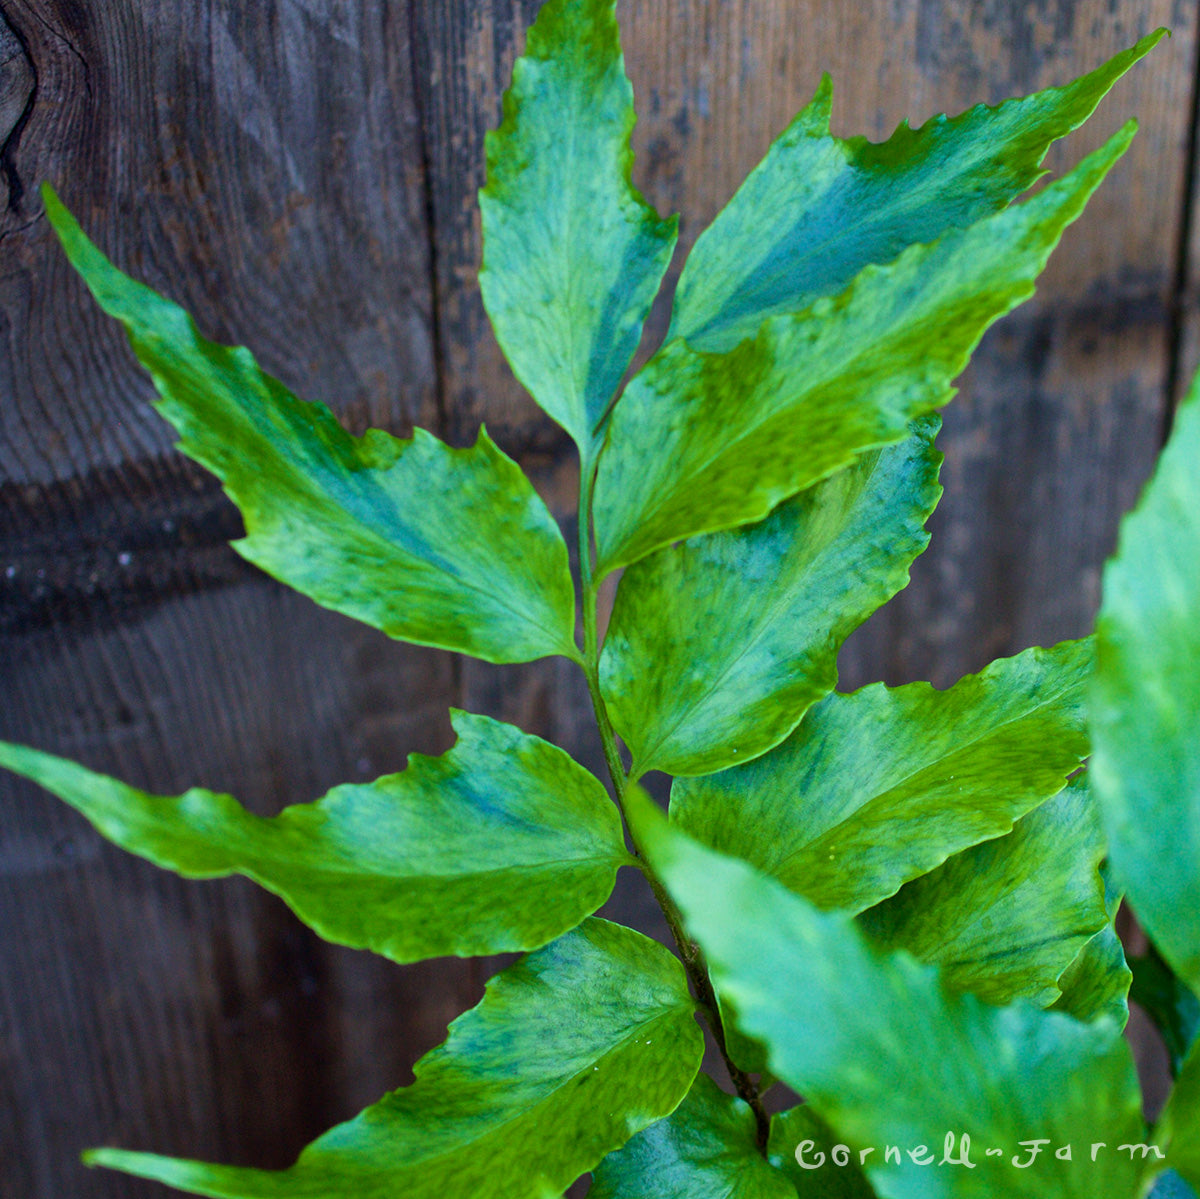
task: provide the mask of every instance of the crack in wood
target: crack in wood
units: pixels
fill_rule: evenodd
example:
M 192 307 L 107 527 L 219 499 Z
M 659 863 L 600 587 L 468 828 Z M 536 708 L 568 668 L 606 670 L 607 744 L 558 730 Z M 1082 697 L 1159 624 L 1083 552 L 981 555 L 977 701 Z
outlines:
M 0 14 L 0 176 L 6 187 L 6 195 L 3 200 L 4 211 L 19 215 L 25 187 L 16 163 L 16 154 L 22 134 L 32 114 L 37 94 L 37 71 L 23 38 Z

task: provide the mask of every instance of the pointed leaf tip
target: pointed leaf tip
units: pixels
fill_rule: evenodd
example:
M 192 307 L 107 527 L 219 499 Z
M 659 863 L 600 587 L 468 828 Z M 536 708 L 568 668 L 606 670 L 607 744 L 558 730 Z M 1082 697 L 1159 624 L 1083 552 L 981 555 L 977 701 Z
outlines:
M 1133 130 L 1128 127 L 1025 203 L 990 214 L 965 229 L 950 229 L 933 243 L 912 245 L 891 263 L 866 266 L 836 299 L 817 299 L 800 312 L 782 312 L 762 320 L 753 336 L 731 347 L 698 348 L 681 335 L 670 339 L 628 386 L 613 415 L 595 486 L 598 578 L 679 540 L 759 521 L 788 498 L 844 468 L 865 451 L 904 440 L 911 421 L 944 406 L 954 395 L 953 382 L 990 325 L 1033 295 L 1037 278 L 1055 246 L 1128 144 Z M 657 447 L 648 461 L 645 446 Z
M 813 706 L 788 738 L 756 760 L 701 778 L 676 778 L 671 787 L 671 814 L 680 827 L 712 848 L 741 858 L 820 906 L 858 912 L 883 900 L 954 855 L 1011 831 L 1014 822 L 1060 791 L 1087 755 L 1086 697 L 1093 666 L 1093 642 L 1087 639 L 1001 659 L 941 691 L 922 681 L 892 688 L 876 683 L 849 694 L 832 693 Z
M 640 339 L 642 327 L 674 249 L 678 220 L 661 218 L 633 185 L 630 135 L 635 119 L 631 86 L 626 75 L 612 0 L 547 0 L 528 35 L 526 52 L 514 68 L 512 85 L 504 95 L 502 124 L 486 138 L 487 181 L 479 196 L 483 230 L 482 297 L 499 342 L 515 374 L 539 405 L 572 435 L 585 459 L 597 449 L 598 433 Z
M 1038 180 L 1048 147 L 1086 121 L 1115 82 L 1156 45 L 1166 31 L 1158 30 L 1073 82 L 991 106 L 981 104 L 955 117 L 935 116 L 914 131 L 905 121 L 885 143 L 833 137 L 829 132 L 830 81 L 823 79 L 812 101 L 795 118 L 689 253 L 675 294 L 670 335 L 686 338 L 695 348 L 727 350 L 753 334 L 769 315 L 800 311 L 819 297 L 838 295 L 866 265 L 891 262 L 905 247 L 933 242 L 951 228 L 965 228 L 1006 206 Z
M 833 93 L 833 77 L 827 70 L 822 75 L 812 99 L 799 115 L 797 121 L 808 136 L 830 136 Z

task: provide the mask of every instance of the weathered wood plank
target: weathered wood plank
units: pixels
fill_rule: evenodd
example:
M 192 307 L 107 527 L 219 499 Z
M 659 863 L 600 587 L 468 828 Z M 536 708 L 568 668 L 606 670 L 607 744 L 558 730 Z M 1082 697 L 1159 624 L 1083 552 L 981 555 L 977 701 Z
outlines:
M 0 1123 L 0 1164 L 34 1172 L 20 1194 L 124 1195 L 134 1193 L 115 1177 L 81 1172 L 77 1152 L 90 1143 L 119 1143 L 282 1166 L 316 1133 L 402 1080 L 414 1056 L 441 1038 L 446 1020 L 477 997 L 479 980 L 466 963 L 433 963 L 404 972 L 360 954 L 323 947 L 276 900 L 241 880 L 186 884 L 109 848 L 81 818 L 27 786 L 6 781 L 0 859 L 3 1042 L 18 1121 Z M 177 599 L 81 636 L 78 628 L 51 628 L 0 640 L 6 675 L 5 736 L 56 749 L 164 794 L 198 781 L 233 791 L 260 812 L 318 796 L 335 783 L 402 768 L 406 749 L 440 752 L 450 741 L 444 698 L 449 685 L 448 657 L 397 645 L 275 585 L 255 581 Z
M 119 329 L 88 302 L 39 215 L 38 182 L 48 178 L 115 261 L 187 306 L 210 337 L 249 344 L 266 367 L 310 398 L 324 398 L 358 427 L 370 423 L 396 428 L 433 418 L 435 407 L 420 160 L 416 151 L 406 21 L 392 4 L 274 3 L 249 11 L 214 0 L 184 9 L 168 3 L 85 6 L 51 0 L 11 0 L 5 12 L 37 71 L 37 99 L 5 163 L 22 188 L 20 202 L 4 215 L 0 293 L 11 399 L 0 411 L 0 477 L 19 482 L 62 480 L 157 455 L 171 445 L 171 431 L 145 407 L 149 384 L 132 366 Z
M 1200 370 L 1200 160 L 1197 156 L 1200 152 L 1200 57 L 1196 64 L 1198 75 L 1192 96 L 1191 115 L 1193 135 L 1189 150 L 1191 162 L 1189 166 L 1186 227 L 1180 231 L 1178 262 L 1172 311 L 1173 323 L 1173 402 L 1178 404 Z
M 300 394 L 325 400 L 355 428 L 377 423 L 397 432 L 438 421 L 428 250 L 406 10 L 383 2 L 233 4 L 4 2 L 0 59 L 0 662 L 4 662 L 0 736 L 31 742 L 170 793 L 197 781 L 228 788 L 261 810 L 315 797 L 338 782 L 400 768 L 408 751 L 445 749 L 454 678 L 448 657 L 395 644 L 290 594 L 252 570 L 225 546 L 241 522 L 212 479 L 169 451 L 173 433 L 146 405 L 151 390 L 114 324 L 100 316 L 66 266 L 41 216 L 36 184 L 49 177 L 116 262 L 188 306 L 211 337 L 244 343 Z M 319 943 L 275 900 L 242 881 L 184 884 L 105 847 L 81 818 L 10 778 L 0 779 L 0 1106 L 0 1191 L 38 1199 L 148 1196 L 159 1189 L 78 1165 L 87 1144 L 111 1143 L 281 1166 L 310 1138 L 404 1079 L 415 1057 L 442 1038 L 446 1020 L 477 999 L 482 981 L 473 964 L 439 961 L 406 970 Z

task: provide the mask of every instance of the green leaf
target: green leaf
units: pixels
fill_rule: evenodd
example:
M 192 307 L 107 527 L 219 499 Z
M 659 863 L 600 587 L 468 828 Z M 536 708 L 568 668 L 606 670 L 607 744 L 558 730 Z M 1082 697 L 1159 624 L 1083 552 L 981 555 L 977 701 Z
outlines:
M 1087 1024 L 1022 1003 L 997 1009 L 968 994 L 952 994 L 942 987 L 936 968 L 920 965 L 903 952 L 879 957 L 845 912 L 825 913 L 743 863 L 704 848 L 671 826 L 648 801 L 633 793 L 629 810 L 639 844 L 705 953 L 713 978 L 736 1006 L 744 1031 L 769 1046 L 771 1072 L 801 1093 L 853 1150 L 874 1149 L 864 1165 L 870 1182 L 889 1199 L 1033 1199 L 1089 1199 L 1134 1195 L 1143 1166 L 1118 1146 L 1145 1143 L 1137 1080 L 1130 1051 L 1114 1022 Z M 969 1135 L 972 1168 L 937 1165 L 952 1134 L 956 1153 Z M 1012 1164 L 1029 1159 L 1023 1142 L 1047 1138 L 1033 1169 Z M 900 1148 L 900 1162 L 883 1160 L 888 1145 Z M 1055 1149 L 1072 1146 L 1071 1161 L 1057 1158 Z M 1105 1143 L 1092 1162 L 1091 1145 Z
M 493 444 L 482 428 L 474 447 L 454 450 L 419 428 L 409 441 L 372 429 L 359 439 L 344 430 L 325 406 L 303 402 L 258 367 L 248 349 L 219 346 L 202 338 L 186 311 L 118 271 L 86 236 L 49 186 L 43 186 L 46 211 L 71 261 L 104 311 L 124 323 L 136 355 L 152 376 L 161 398 L 156 407 L 181 435 L 180 450 L 215 473 L 246 519 L 247 537 L 232 544 L 248 561 L 318 602 L 403 640 L 459 651 L 495 662 L 519 662 L 556 654 L 578 658 L 574 637 L 574 596 L 565 544 L 557 526 L 519 467 Z
M 1098 813 L 1082 776 L 1058 794 L 1019 820 L 1010 833 L 959 852 L 933 871 L 906 884 L 898 893 L 863 913 L 859 919 L 862 929 L 889 949 L 905 949 L 920 961 L 939 965 L 945 985 L 970 992 L 995 1004 L 1006 1004 L 1021 996 L 1046 1007 L 1062 995 L 1057 981 L 1108 918 L 1099 868 L 1105 849 Z
M 1152 946 L 1146 955 L 1132 959 L 1132 984 L 1130 995 L 1144 1010 L 1159 1032 L 1170 1057 L 1172 1074 L 1178 1074 L 1190 1049 L 1200 1034 L 1200 999 L 1179 980 Z
M 760 1155 L 756 1142 L 756 1121 L 748 1104 L 723 1092 L 706 1074 L 698 1074 L 691 1090 L 674 1113 L 641 1132 L 618 1151 L 608 1156 L 595 1171 L 587 1199 L 795 1199 L 795 1192 L 784 1177 Z
M 484 247 L 480 286 L 496 335 L 515 373 L 541 407 L 570 433 L 586 458 L 610 401 L 639 343 L 643 323 L 673 253 L 678 218 L 661 219 L 632 185 L 630 136 L 635 120 L 632 89 L 625 73 L 613 0 L 548 0 L 528 34 L 525 56 L 516 62 L 500 128 L 486 136 L 487 184 L 480 194 Z
M 808 1104 L 796 1106 L 772 1117 L 768 1159 L 789 1178 L 799 1199 L 875 1199 L 875 1194 L 859 1166 L 857 1154 L 850 1153 Z
M 673 1110 L 690 1087 L 704 1046 L 681 965 L 665 949 L 634 931 L 593 918 L 580 927 L 493 978 L 481 1004 L 452 1023 L 447 1041 L 416 1064 L 414 1085 L 395 1092 L 311 1144 L 290 1169 L 276 1172 L 199 1163 L 110 1149 L 92 1151 L 86 1160 L 198 1194 L 226 1199 L 424 1199 L 484 1195 L 494 1199 L 540 1199 L 560 1191 L 632 1135 Z
M 671 817 L 687 832 L 715 849 L 744 859 L 821 907 L 861 911 L 894 893 L 904 883 L 933 869 L 954 853 L 1007 832 L 1020 817 L 1060 790 L 1088 751 L 1083 709 L 1093 647 L 1081 640 L 1000 660 L 942 692 L 923 682 L 890 689 L 878 683 L 849 695 L 833 694 L 813 707 L 788 740 L 755 761 L 706 778 L 677 780 L 672 786 Z
M 942 459 L 933 444 L 940 421 L 930 416 L 900 445 L 866 453 L 851 466 L 782 505 L 758 525 L 698 538 L 660 552 L 630 567 L 621 580 L 601 662 L 601 686 L 615 726 L 632 752 L 634 778 L 653 768 L 677 775 L 701 775 L 755 758 L 790 733 L 812 703 L 833 689 L 837 679 L 836 658 L 843 641 L 869 614 L 907 584 L 910 564 L 929 542 L 923 526 L 942 493 L 936 477 Z
M 1191 988 L 1200 994 L 1200 669 L 1200 379 L 1177 412 L 1174 430 L 1137 508 L 1122 521 L 1117 555 L 1104 568 L 1102 609 L 1097 624 L 1097 670 L 1091 693 L 1093 783 L 1103 811 L 1113 866 L 1138 917 L 1166 961 Z
M 801 309 L 819 297 L 837 294 L 867 264 L 888 262 L 909 245 L 934 241 L 951 227 L 963 228 L 1006 205 L 1043 175 L 1039 167 L 1049 145 L 1084 123 L 1113 84 L 1166 34 L 1160 29 L 1075 82 L 991 107 L 980 105 L 952 119 L 938 115 L 914 131 L 905 122 L 881 145 L 860 137 L 844 140 L 830 135 L 831 82 L 826 75 L 813 100 L 794 120 L 690 252 L 676 292 L 671 333 L 704 350 L 727 350 L 754 334 L 767 316 Z
M 1193 1043 L 1190 1053 L 1179 1072 L 1165 1108 L 1156 1127 L 1156 1142 L 1166 1150 L 1168 1164 L 1194 1187 L 1200 1188 L 1200 1039 Z
M 1122 896 L 1113 882 L 1111 870 L 1106 862 L 1101 871 L 1104 880 L 1107 923 L 1086 944 L 1057 982 L 1062 994 L 1053 1006 L 1053 1010 L 1063 1011 L 1080 1020 L 1089 1022 L 1107 1014 L 1124 1029 L 1129 1017 L 1128 999 L 1133 975 L 1126 961 L 1123 946 L 1114 926 Z
M 594 494 L 599 577 L 680 539 L 760 520 L 777 504 L 846 465 L 865 450 L 902 440 L 912 419 L 943 406 L 953 395 L 952 383 L 987 327 L 1033 293 L 1035 279 L 1067 224 L 1073 220 L 1134 135 L 1132 123 L 1067 175 L 1019 206 L 987 216 L 966 230 L 951 230 L 931 246 L 913 246 L 887 266 L 868 266 L 835 298 L 821 298 L 802 311 L 771 317 L 752 338 L 723 354 L 697 350 L 679 338 L 669 341 L 629 384 L 610 421 Z
M 229 796 L 194 788 L 177 798 L 158 798 L 65 760 L 0 742 L 0 764 L 41 784 L 87 817 L 102 834 L 123 848 L 190 878 L 212 878 L 240 872 L 284 899 L 302 920 L 331 942 L 372 950 L 400 963 L 449 954 L 464 956 L 538 947 L 575 925 L 607 900 L 618 867 L 629 862 L 617 813 L 600 783 L 561 750 L 513 727 L 484 717 L 453 712 L 458 744 L 438 758 L 412 754 L 407 770 L 369 783 L 339 786 L 317 803 L 291 806 L 272 819 L 253 815 Z

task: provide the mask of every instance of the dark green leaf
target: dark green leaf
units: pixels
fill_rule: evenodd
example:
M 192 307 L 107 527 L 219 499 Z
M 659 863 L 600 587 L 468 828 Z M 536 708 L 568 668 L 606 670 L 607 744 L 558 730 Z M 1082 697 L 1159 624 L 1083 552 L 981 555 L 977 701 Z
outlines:
M 1105 926 L 1089 940 L 1058 981 L 1062 994 L 1053 1006 L 1053 1010 L 1063 1011 L 1080 1020 L 1091 1021 L 1107 1014 L 1124 1029 L 1129 1017 L 1128 998 L 1133 975 L 1126 961 L 1123 947 L 1114 927 L 1122 896 L 1113 882 L 1111 870 L 1106 863 L 1101 871 L 1105 886 L 1105 902 L 1108 918 Z
M 1133 1198 L 1144 1166 L 1118 1147 L 1146 1141 L 1133 1058 L 1116 1025 L 1105 1019 L 1089 1025 L 1024 1003 L 1002 1009 L 943 989 L 936 968 L 920 965 L 905 953 L 879 957 L 845 912 L 824 913 L 744 863 L 707 850 L 671 826 L 648 801 L 633 793 L 629 810 L 639 844 L 682 912 L 688 929 L 703 949 L 715 980 L 735 1005 L 745 1031 L 768 1045 L 771 1071 L 799 1092 L 853 1150 L 873 1149 L 864 1166 L 871 1183 L 887 1199 L 1060 1199 Z M 973 1168 L 937 1165 L 952 1134 L 956 1152 L 968 1134 Z M 1029 1159 L 1024 1141 L 1048 1139 L 1033 1168 L 1012 1164 Z M 900 1148 L 900 1162 L 884 1161 L 888 1145 Z M 1054 1150 L 1071 1145 L 1071 1161 L 1059 1159 Z M 1093 1162 L 1090 1147 L 1103 1141 Z
M 1103 809 L 1112 863 L 1136 914 L 1164 958 L 1192 989 L 1200 994 L 1200 588 L 1200 380 L 1177 412 L 1174 431 L 1138 507 L 1122 521 L 1118 552 L 1104 569 L 1102 606 L 1097 626 L 1097 670 L 1092 690 L 1093 784 Z
M 601 663 L 602 688 L 615 725 L 633 754 L 633 776 L 654 768 L 676 775 L 706 774 L 754 758 L 788 734 L 811 704 L 836 685 L 836 657 L 843 641 L 866 617 L 907 583 L 909 566 L 929 541 L 923 526 L 942 493 L 936 479 L 941 458 L 932 445 L 940 421 L 930 416 L 903 444 L 865 454 L 852 466 L 785 503 L 758 525 L 696 538 L 629 567 L 621 581 Z
M 741 857 L 823 908 L 865 909 L 892 894 L 904 883 L 933 869 L 950 855 L 1008 831 L 1016 820 L 1062 788 L 1087 751 L 1083 706 L 1092 646 L 1080 640 L 998 661 L 941 692 L 922 682 L 891 689 L 876 684 L 849 695 L 832 694 L 813 707 L 789 739 L 754 762 L 702 779 L 676 780 L 672 790 L 672 817 L 687 832 L 720 851 Z
M 888 262 L 909 245 L 934 241 L 951 227 L 964 227 L 1005 206 L 1040 177 L 1039 166 L 1049 145 L 1082 124 L 1114 82 L 1161 39 L 1166 30 L 1158 30 L 1093 72 L 1069 84 L 991 107 L 980 105 L 954 118 L 936 116 L 914 131 L 905 122 L 881 145 L 860 137 L 844 140 L 830 135 L 831 84 L 827 75 L 810 105 L 799 114 L 690 252 L 675 297 L 671 336 L 681 336 L 698 349 L 725 351 L 756 332 L 766 316 L 800 309 L 821 296 L 838 294 L 866 264 Z
M 795 1192 L 784 1177 L 761 1156 L 756 1143 L 756 1121 L 748 1104 L 721 1091 L 706 1074 L 698 1074 L 691 1090 L 675 1112 L 637 1135 L 597 1167 L 587 1199 L 795 1199 Z
M 631 382 L 609 424 L 594 497 L 599 576 L 680 539 L 760 520 L 777 504 L 850 463 L 863 451 L 903 439 L 912 420 L 945 404 L 953 394 L 952 384 L 988 325 L 1032 294 L 1036 278 L 1053 247 L 1134 135 L 1131 124 L 1066 176 L 1021 205 L 984 218 L 966 230 L 952 230 L 931 246 L 913 246 L 887 266 L 869 266 L 836 298 L 821 298 L 803 311 L 769 318 L 755 336 L 725 353 L 705 353 L 677 338 L 667 343 Z
M 665 949 L 634 931 L 591 918 L 580 927 L 493 978 L 481 1004 L 452 1023 L 447 1041 L 416 1064 L 414 1085 L 395 1092 L 312 1143 L 290 1169 L 277 1172 L 207 1164 L 110 1149 L 91 1152 L 89 1162 L 157 1180 L 184 1191 L 225 1199 L 441 1199 L 451 1196 L 487 1196 L 491 1199 L 542 1199 L 563 1189 L 632 1135 L 672 1111 L 690 1087 L 704 1048 L 681 966 Z
M 247 536 L 233 546 L 252 563 L 325 606 L 357 618 L 399 639 L 459 651 L 495 662 L 518 662 L 556 654 L 574 657 L 574 600 L 566 547 L 550 514 L 517 465 L 497 449 L 482 429 L 474 447 L 454 450 L 419 428 L 407 442 L 375 429 L 358 439 L 345 431 L 326 407 L 301 401 L 258 367 L 248 349 L 219 346 L 203 338 L 185 311 L 118 271 L 91 243 L 48 186 L 44 188 L 46 211 L 70 259 L 105 312 L 124 323 L 134 350 L 162 396 L 156 407 L 181 435 L 180 450 L 215 473 L 245 517 Z
M 1200 1034 L 1200 999 L 1176 977 L 1152 946 L 1146 955 L 1132 959 L 1132 984 L 1130 995 L 1145 1011 L 1160 1033 L 1171 1060 L 1172 1073 L 1177 1075 L 1192 1045 Z
M 858 1155 L 849 1151 L 808 1105 L 799 1105 L 772 1117 L 768 1159 L 789 1178 L 799 1199 L 875 1199 L 875 1195 L 858 1162 Z
M 1200 1039 L 1193 1043 L 1190 1052 L 1180 1071 L 1156 1129 L 1156 1142 L 1166 1150 L 1169 1164 L 1195 1188 L 1200 1188 Z
M 175 799 L 152 796 L 60 758 L 0 742 L 0 764 L 40 783 L 91 820 L 98 830 L 121 847 L 186 876 L 202 878 L 242 873 L 283 898 L 304 921 L 330 941 L 373 950 L 401 963 L 434 956 L 484 954 L 537 947 L 574 926 L 608 899 L 618 866 L 629 862 L 617 813 L 599 782 L 559 749 L 512 726 L 455 711 L 452 718 L 460 740 L 441 758 L 412 755 L 407 770 L 369 783 L 341 785 L 317 803 L 292 806 L 268 820 L 248 812 L 231 797 L 196 788 Z
M 1061 996 L 1058 979 L 1108 918 L 1099 867 L 1105 850 L 1098 814 L 1083 776 L 1018 821 L 1010 833 L 961 851 L 932 871 L 906 884 L 898 893 L 860 915 L 860 928 L 890 949 L 905 949 L 920 961 L 939 965 L 946 986 L 971 992 L 992 1003 L 1005 1004 L 1020 996 L 1047 1007 Z
M 673 252 L 677 219 L 661 220 L 631 184 L 632 151 L 628 140 L 635 121 L 632 90 L 624 70 L 613 0 L 548 0 L 528 34 L 525 56 L 516 62 L 500 128 L 486 136 L 487 184 L 479 195 L 485 248 L 479 286 L 498 339 L 516 375 L 546 412 L 568 430 L 586 456 L 593 444 L 594 434 L 639 342 L 643 322 Z

